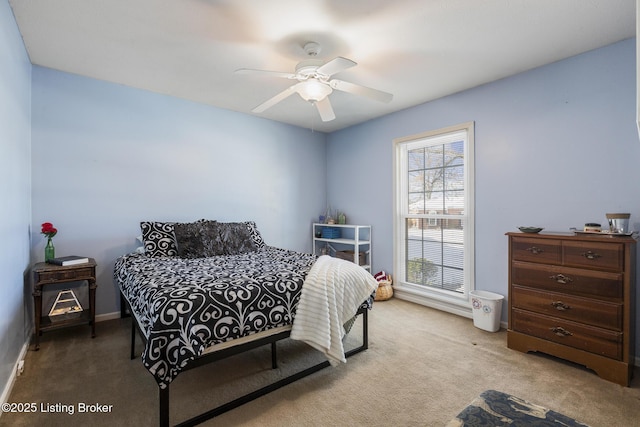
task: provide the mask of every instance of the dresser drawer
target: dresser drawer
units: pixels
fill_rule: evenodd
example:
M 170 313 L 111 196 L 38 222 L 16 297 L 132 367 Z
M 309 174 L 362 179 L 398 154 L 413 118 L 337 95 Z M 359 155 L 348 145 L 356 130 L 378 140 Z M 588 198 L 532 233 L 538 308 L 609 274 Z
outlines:
M 541 263 L 548 263 L 561 264 L 561 242 L 554 240 L 544 240 L 532 238 L 520 237 L 513 237 L 511 245 L 513 259 L 517 260 Z
M 39 272 L 38 277 L 40 282 L 68 281 L 71 281 L 75 279 L 80 280 L 84 280 L 95 276 L 93 267 L 88 267 L 86 268 L 76 268 L 67 270 L 61 269 L 54 271 Z
M 618 360 L 622 360 L 622 333 L 585 325 L 570 321 L 516 309 L 512 309 L 512 329 L 516 331 L 557 343 Z
M 553 291 L 566 294 L 620 300 L 623 296 L 623 274 L 603 271 L 595 271 L 549 265 L 539 265 L 513 261 L 512 266 L 512 284 Z
M 620 331 L 622 331 L 623 305 L 595 299 L 572 296 L 554 292 L 542 291 L 513 285 L 511 297 L 512 307 L 522 309 L 577 322 L 599 327 Z
M 624 245 L 620 243 L 594 242 L 586 241 L 588 242 L 563 242 L 563 255 L 564 265 L 570 266 L 585 267 L 593 269 L 603 269 L 615 271 L 623 271 L 624 267 Z

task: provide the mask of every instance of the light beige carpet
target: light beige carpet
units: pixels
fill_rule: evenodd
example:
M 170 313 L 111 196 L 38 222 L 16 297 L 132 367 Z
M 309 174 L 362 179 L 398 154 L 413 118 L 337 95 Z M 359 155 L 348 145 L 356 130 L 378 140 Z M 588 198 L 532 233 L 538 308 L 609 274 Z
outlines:
M 475 328 L 471 320 L 395 299 L 376 303 L 370 315 L 370 348 L 337 368 L 328 368 L 210 421 L 206 426 L 443 426 L 484 390 L 495 389 L 531 401 L 595 427 L 631 426 L 640 424 L 640 382 L 637 375 L 629 388 L 607 382 L 585 368 L 544 355 L 521 353 L 506 349 L 506 332 L 491 333 Z M 18 377 L 9 402 L 37 403 L 38 412 L 18 414 L 11 413 L 0 415 L 0 426 L 115 426 L 156 426 L 158 419 L 156 384 L 139 359 L 129 360 L 129 319 L 98 323 L 96 339 L 90 339 L 88 326 L 47 333 L 42 336 L 40 352 L 28 351 L 24 374 Z M 172 423 L 179 422 L 243 392 L 250 391 L 293 370 L 303 368 L 322 359 L 317 352 L 298 342 L 288 341 L 279 346 L 280 369 L 270 370 L 270 353 L 266 347 L 181 374 L 172 385 Z M 82 403 L 112 405 L 108 413 L 77 413 Z M 43 413 L 39 407 L 58 403 L 73 406 L 75 413 Z

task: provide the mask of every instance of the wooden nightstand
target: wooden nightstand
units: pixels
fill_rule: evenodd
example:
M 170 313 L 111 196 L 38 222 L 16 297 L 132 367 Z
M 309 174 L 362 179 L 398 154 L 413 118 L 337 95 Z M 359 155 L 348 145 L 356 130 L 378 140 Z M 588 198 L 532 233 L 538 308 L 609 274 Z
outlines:
M 87 324 L 91 325 L 91 338 L 95 337 L 95 294 L 97 285 L 96 282 L 96 263 L 94 259 L 90 258 L 88 263 L 79 264 L 71 266 L 60 266 L 49 264 L 44 262 L 38 263 L 33 267 L 34 287 L 33 293 L 34 299 L 35 327 L 35 350 L 39 350 L 39 338 L 43 331 L 82 324 Z M 71 316 L 54 321 L 47 315 L 42 313 L 42 291 L 44 286 L 76 281 L 81 282 L 86 281 L 89 292 L 89 309 L 78 313 L 77 317 Z

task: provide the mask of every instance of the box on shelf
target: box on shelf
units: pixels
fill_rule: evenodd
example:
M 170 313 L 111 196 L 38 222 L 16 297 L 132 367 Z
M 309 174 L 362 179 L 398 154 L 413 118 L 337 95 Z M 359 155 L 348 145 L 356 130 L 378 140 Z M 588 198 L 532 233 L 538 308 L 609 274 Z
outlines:
M 341 231 L 339 228 L 331 227 L 322 227 L 322 238 L 327 238 L 331 239 L 336 238 L 340 238 L 341 236 Z
M 338 258 L 353 262 L 354 260 L 354 251 L 348 250 L 344 250 L 346 251 L 336 251 L 335 256 Z M 366 264 L 366 252 L 359 252 L 359 260 L 358 265 L 362 265 Z
M 83 309 L 76 296 L 72 290 L 61 290 L 58 294 L 56 299 L 49 313 L 49 317 L 52 322 L 77 318 L 81 316 Z

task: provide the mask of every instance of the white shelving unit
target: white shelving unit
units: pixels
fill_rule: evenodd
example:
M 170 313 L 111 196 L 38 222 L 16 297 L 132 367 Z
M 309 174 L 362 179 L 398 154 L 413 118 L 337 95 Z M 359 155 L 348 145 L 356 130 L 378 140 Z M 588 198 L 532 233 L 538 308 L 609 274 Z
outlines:
M 322 249 L 326 249 L 327 255 L 335 256 L 336 251 L 352 250 L 354 253 L 352 261 L 371 272 L 372 258 L 372 245 L 371 226 L 367 225 L 337 224 L 330 224 L 314 223 L 312 227 L 313 249 L 313 254 L 324 254 Z M 363 263 L 358 262 L 362 251 L 365 254 Z

